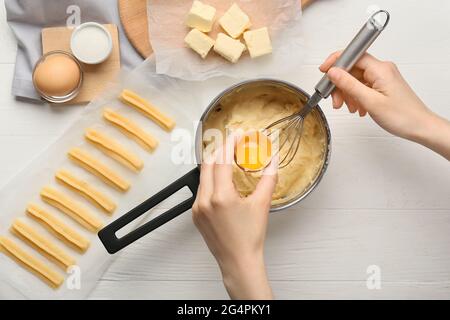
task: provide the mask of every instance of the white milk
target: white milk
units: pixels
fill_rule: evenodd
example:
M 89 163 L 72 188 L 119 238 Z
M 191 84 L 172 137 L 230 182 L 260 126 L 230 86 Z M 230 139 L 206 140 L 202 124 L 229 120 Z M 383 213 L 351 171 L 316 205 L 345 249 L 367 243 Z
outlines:
M 83 26 L 82 24 L 81 28 L 75 30 L 71 42 L 71 48 L 74 55 L 81 61 L 85 63 L 91 63 L 93 64 L 102 62 L 108 57 L 111 51 L 112 45 L 110 36 L 107 30 L 95 25 L 89 25 Z

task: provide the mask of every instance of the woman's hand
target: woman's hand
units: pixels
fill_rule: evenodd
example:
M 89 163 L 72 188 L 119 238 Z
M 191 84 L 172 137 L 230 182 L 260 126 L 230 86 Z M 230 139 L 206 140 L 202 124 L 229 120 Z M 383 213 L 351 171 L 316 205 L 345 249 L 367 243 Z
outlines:
M 231 136 L 227 140 L 225 146 L 217 152 L 213 159 L 205 160 L 202 165 L 198 193 L 192 209 L 194 222 L 217 261 L 221 270 L 225 286 L 232 299 L 272 299 L 272 292 L 267 278 L 264 261 L 264 245 L 268 219 L 268 214 L 271 204 L 272 194 L 276 186 L 278 161 L 274 158 L 271 164 L 266 169 L 255 191 L 249 196 L 245 198 L 241 197 L 235 188 L 232 180 L 234 155 L 235 137 Z
M 328 77 L 337 87 L 332 94 L 334 108 L 341 108 L 344 102 L 351 113 L 359 112 L 360 117 L 369 114 L 375 122 L 387 131 L 393 134 L 422 144 L 439 153 L 450 160 L 450 122 L 431 112 L 409 86 L 400 73 L 395 64 L 381 61 L 366 53 L 356 64 L 350 73 L 332 66 L 340 56 L 341 52 L 334 52 L 320 67 L 321 72 L 327 72 Z

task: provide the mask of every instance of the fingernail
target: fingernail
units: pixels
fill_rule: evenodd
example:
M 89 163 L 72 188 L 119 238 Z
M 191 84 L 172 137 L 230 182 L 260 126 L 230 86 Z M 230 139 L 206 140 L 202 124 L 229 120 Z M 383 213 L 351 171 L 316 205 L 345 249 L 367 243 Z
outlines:
M 211 153 L 205 154 L 205 156 L 203 158 L 203 163 L 208 164 L 214 164 L 214 163 L 216 159 L 216 152 L 217 150 Z
M 273 175 L 277 173 L 279 162 L 279 155 L 277 154 L 272 157 L 271 162 L 268 166 L 264 169 L 263 174 L 268 175 Z

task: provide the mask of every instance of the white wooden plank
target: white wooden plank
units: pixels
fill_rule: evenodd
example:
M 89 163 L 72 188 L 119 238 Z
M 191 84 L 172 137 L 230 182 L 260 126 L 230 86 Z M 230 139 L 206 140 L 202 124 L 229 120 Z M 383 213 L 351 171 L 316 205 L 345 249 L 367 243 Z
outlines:
M 450 299 L 450 285 L 448 281 L 438 282 L 382 282 L 381 290 L 371 290 L 367 289 L 365 281 L 270 281 L 276 299 L 403 299 Z M 130 281 L 101 281 L 91 295 L 90 299 L 204 299 L 229 299 L 221 281 Z
M 336 210 L 290 209 L 283 213 L 278 213 L 271 216 L 266 245 L 266 260 L 270 279 L 274 281 L 285 280 L 350 281 L 361 281 L 367 278 L 366 270 L 369 265 L 378 265 L 381 269 L 383 281 L 446 281 L 450 275 L 450 260 L 447 243 L 450 239 L 450 213 L 446 210 L 436 211 L 406 210 L 391 211 L 373 210 Z M 138 281 L 161 280 L 167 281 L 194 280 L 220 280 L 220 275 L 216 264 L 191 221 L 191 216 L 187 213 L 135 243 L 122 252 L 102 279 L 117 281 L 133 280 Z
M 34 104 L 18 101 L 11 95 L 11 85 L 14 69 L 14 65 L 0 65 L 0 135 L 19 135 L 59 134 L 82 110 L 84 106 L 53 106 Z M 434 65 L 422 65 L 418 66 L 406 65 L 400 67 L 406 78 L 430 108 L 444 117 L 450 118 L 450 110 L 447 103 L 448 93 L 444 86 L 430 86 L 429 83 L 447 83 L 450 79 L 450 65 L 441 67 Z M 361 119 L 357 115 L 348 113 L 344 110 L 332 110 L 330 98 L 321 103 L 322 108 L 327 116 L 335 137 L 372 136 L 390 137 L 391 135 L 379 127 L 368 117 Z M 286 80 L 298 85 L 307 90 L 312 91 L 315 83 L 321 75 L 316 66 L 304 66 L 297 73 L 286 76 Z
M 448 161 L 425 148 L 416 144 L 396 138 L 375 137 L 334 138 L 330 163 L 325 176 L 317 188 L 303 201 L 293 208 L 301 212 L 304 208 L 317 209 L 361 209 L 368 208 L 384 210 L 389 209 L 441 209 L 450 211 L 450 199 L 449 195 L 450 185 L 450 173 L 448 169 Z M 161 208 L 169 208 L 181 199 L 180 194 Z
M 390 12 L 391 20 L 387 28 L 369 51 L 382 58 L 404 63 L 425 63 L 448 64 L 448 58 L 450 54 L 450 40 L 448 36 L 448 14 L 450 10 L 450 2 L 445 0 L 423 1 L 379 0 L 375 2 L 371 1 L 333 0 L 335 1 L 315 1 L 304 13 L 302 24 L 304 30 L 305 46 L 304 52 L 306 64 L 318 64 L 332 52 L 345 47 L 369 16 L 366 11 L 369 6 L 377 6 Z
M 2 150 L 0 154 L 0 188 L 4 186 L 8 181 L 24 168 L 39 154 L 57 138 L 56 136 L 41 135 L 33 137 L 25 136 L 0 136 L 0 146 Z
M 70 124 L 80 113 L 84 108 L 81 106 L 72 106 L 65 108 L 59 106 L 39 105 L 20 102 L 15 102 L 15 109 L 0 109 L 0 136 L 14 136 L 33 137 L 41 135 L 45 135 L 60 136 Z
M 448 161 L 421 146 L 399 139 L 371 138 L 335 138 L 329 169 L 326 176 L 315 192 L 303 203 L 301 207 L 328 208 L 346 208 L 415 209 L 423 208 L 450 209 L 450 204 L 450 172 L 448 168 Z
M 417 205 L 421 208 L 450 208 L 450 201 L 447 190 L 450 182 L 447 162 L 424 148 L 391 136 L 375 125 L 370 118 L 363 119 L 342 110 L 332 110 L 327 100 L 322 107 L 327 114 L 334 138 L 332 156 L 329 169 L 324 180 L 319 187 L 304 204 L 309 207 L 320 208 L 413 208 Z M 5 89 L 10 80 L 0 79 L 5 86 L 1 86 L 0 106 L 7 105 L 4 109 L 0 107 L 0 136 L 1 144 L 6 149 L 1 172 L 6 172 L 9 177 L 12 171 L 21 168 L 24 162 L 15 159 L 29 159 L 46 147 L 52 139 L 63 132 L 67 125 L 81 112 L 83 107 L 53 107 L 30 104 L 15 100 Z M 424 90 L 436 109 L 449 111 L 445 104 L 445 91 L 433 87 Z M 450 69 L 440 74 L 436 68 L 422 67 L 420 71 L 422 78 L 416 78 L 420 87 L 425 88 L 432 77 L 431 73 L 441 75 L 438 82 L 445 82 L 443 73 L 450 74 Z M 313 79 L 318 73 L 316 67 L 304 67 L 301 73 L 302 82 L 307 82 L 313 85 Z M 12 76 L 12 65 L 0 65 L 0 69 L 5 70 L 5 74 Z M 412 68 L 405 68 L 414 76 Z M 341 190 L 337 194 L 334 190 Z M 423 193 L 423 189 L 430 192 Z
M 10 109 L 14 109 L 18 103 L 14 98 L 11 93 L 11 89 L 15 65 L 11 63 L 9 64 L 0 64 L 0 110 Z M 0 34 L 4 34 L 1 31 Z
M 61 107 L 44 104 L 37 104 L 16 100 L 11 94 L 11 86 L 14 69 L 14 64 L 0 64 L 0 146 L 2 150 L 0 161 L 0 186 L 2 186 L 29 163 L 37 155 L 41 152 L 57 138 L 79 114 L 83 110 L 84 106 L 67 106 Z
M 17 49 L 16 41 L 12 32 L 7 23 L 6 18 L 6 10 L 4 0 L 0 0 L 0 43 L 2 49 L 0 53 L 0 64 L 5 63 L 14 63 Z
M 448 169 L 448 161 L 424 148 L 407 141 L 398 139 L 384 138 L 352 137 L 354 138 L 334 138 L 331 160 L 328 170 L 323 180 L 312 194 L 296 207 L 299 210 L 306 208 L 324 209 L 331 208 L 351 209 L 366 208 L 389 209 L 445 209 L 450 210 L 450 199 L 449 195 L 450 185 L 450 173 Z M 2 159 L 0 173 L 6 172 L 8 176 L 24 167 L 32 158 L 50 144 L 57 136 L 37 135 L 33 137 L 27 136 L 0 136 L 0 144 L 5 152 Z M 169 206 L 174 203 L 168 202 Z

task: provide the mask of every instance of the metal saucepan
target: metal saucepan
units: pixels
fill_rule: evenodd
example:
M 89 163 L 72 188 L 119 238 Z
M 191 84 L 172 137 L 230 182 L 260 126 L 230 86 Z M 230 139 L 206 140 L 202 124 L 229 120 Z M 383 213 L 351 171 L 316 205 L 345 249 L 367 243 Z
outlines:
M 152 231 L 173 219 L 191 208 L 195 199 L 199 183 L 200 164 L 188 173 L 107 226 L 98 233 L 100 239 L 109 253 L 113 254 L 137 240 Z M 270 87 L 284 92 L 295 97 L 298 101 L 299 105 L 304 105 L 310 97 L 306 92 L 294 85 L 283 81 L 271 79 L 256 79 L 239 83 L 225 90 L 216 97 L 205 110 L 200 120 L 200 124 L 207 120 L 209 115 L 219 106 L 224 99 L 228 98 L 232 95 L 237 94 L 242 90 L 252 87 Z M 331 149 L 331 135 L 328 123 L 322 111 L 318 105 L 313 112 L 313 116 L 317 118 L 321 124 L 321 128 L 324 132 L 326 140 L 323 163 L 317 175 L 310 185 L 304 190 L 287 201 L 279 204 L 273 205 L 270 211 L 278 211 L 289 207 L 299 202 L 314 190 L 324 175 L 329 161 Z M 188 187 L 192 193 L 192 197 L 182 202 L 120 238 L 116 237 L 116 232 L 141 216 L 163 201 L 171 196 L 184 187 Z M 195 148 L 197 163 L 201 164 L 202 156 L 203 136 L 202 125 L 199 125 L 196 134 L 196 143 Z

